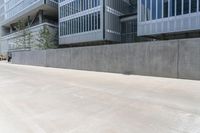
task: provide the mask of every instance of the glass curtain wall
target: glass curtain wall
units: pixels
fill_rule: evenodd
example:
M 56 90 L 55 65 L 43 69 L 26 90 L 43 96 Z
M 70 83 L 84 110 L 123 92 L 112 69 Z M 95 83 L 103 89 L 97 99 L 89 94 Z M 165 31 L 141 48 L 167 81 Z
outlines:
M 6 18 L 10 18 L 14 16 L 20 12 L 21 12 L 26 8 L 27 8 L 33 4 L 39 1 L 40 0 L 20 0 L 22 1 L 16 0 L 10 0 L 6 2 Z
M 79 33 L 91 31 L 98 30 L 100 29 L 100 12 L 98 12 L 100 11 L 96 12 L 82 16 L 78 17 L 79 18 L 74 18 L 60 23 L 60 36 L 70 35 Z
M 140 0 L 140 21 L 146 21 L 158 19 L 165 18 L 169 17 L 182 15 L 184 14 L 195 13 L 200 11 L 200 0 Z
M 125 21 L 121 23 L 122 35 L 121 33 L 122 37 L 122 42 L 125 43 L 137 42 L 141 40 L 141 38 L 137 36 L 137 18 L 135 18 L 132 20 Z
M 95 11 L 97 10 L 87 12 L 87 10 L 100 6 L 100 0 L 70 0 L 70 1 L 63 5 L 59 7 L 60 9 L 59 15 L 60 19 L 65 19 L 60 21 L 60 36 L 66 36 L 80 33 L 93 31 L 98 30 L 101 28 L 101 18 L 100 11 Z M 59 0 L 60 3 L 65 1 L 63 0 Z M 75 18 L 73 16 L 76 14 L 78 14 Z M 79 14 L 79 13 L 84 12 L 83 14 Z
M 60 7 L 60 18 L 66 17 L 80 12 L 96 7 L 100 5 L 100 0 L 74 0 L 74 1 L 67 3 L 67 4 Z

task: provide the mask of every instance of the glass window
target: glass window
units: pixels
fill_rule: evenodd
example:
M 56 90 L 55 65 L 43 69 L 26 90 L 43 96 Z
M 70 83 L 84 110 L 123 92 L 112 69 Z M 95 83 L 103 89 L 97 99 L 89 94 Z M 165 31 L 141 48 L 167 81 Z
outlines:
M 85 6 L 86 6 L 85 0 L 83 0 L 83 10 L 86 10 Z
M 67 28 L 66 26 L 67 30 L 67 36 L 69 33 L 69 21 L 67 21 Z
M 84 32 L 85 32 L 85 16 L 80 17 L 82 18 L 82 21 L 81 26 L 82 24 L 81 29 L 82 27 L 81 31 Z
M 189 0 L 184 0 L 184 11 L 183 9 L 184 14 L 188 14 L 189 12 Z
M 76 30 L 75 33 L 78 33 L 78 18 L 76 18 L 75 21 L 76 26 Z
M 78 34 L 80 31 L 80 16 L 78 19 Z
M 63 26 L 64 31 L 64 35 L 66 35 L 66 26 L 67 28 L 66 24 L 68 23 L 64 22 L 64 28 Z
M 191 0 L 191 12 L 196 12 L 197 10 L 197 0 Z
M 198 4 L 199 7 L 199 12 L 200 10 L 200 0 L 198 1 L 199 5 Z
M 74 28 L 75 30 L 74 23 L 74 19 L 70 20 L 72 21 L 72 34 L 74 34 Z
M 75 3 L 76 1 L 75 7 L 76 13 L 79 12 L 78 7 L 78 1 L 76 0 Z
M 89 31 L 93 30 L 92 29 L 92 16 L 93 15 L 89 14 Z
M 71 34 L 71 21 L 69 19 L 68 24 L 69 27 L 68 28 L 68 34 Z
M 72 14 L 74 14 L 74 10 L 73 5 L 74 7 L 74 3 L 73 1 L 71 7 L 72 10 Z
M 87 24 L 88 26 L 87 19 L 87 14 L 84 18 L 84 31 L 87 31 Z
M 150 20 L 150 16 L 151 4 L 151 0 L 147 0 L 146 15 L 146 20 Z
M 63 22 L 60 23 L 60 36 L 72 34 L 76 34 L 77 33 L 91 31 L 95 30 L 100 29 L 100 12 L 96 12 L 86 15 Z
M 141 0 L 141 21 L 145 21 L 145 0 Z
M 164 11 L 164 17 L 168 17 L 168 0 L 164 0 L 164 9 L 163 7 Z
M 170 9 L 169 7 L 170 11 L 170 16 L 175 16 L 175 0 L 170 0 Z
M 99 14 L 95 13 L 95 31 L 97 29 L 97 25 L 98 23 L 97 19 L 98 15 Z
M 182 0 L 176 0 L 176 15 L 181 15 L 182 13 Z
M 84 28 L 85 20 L 85 16 L 82 16 L 82 22 L 81 26 L 82 24 L 81 29 L 82 27 L 81 31 L 84 32 Z
M 91 0 L 87 1 L 89 2 L 88 5 L 90 9 L 91 7 Z
M 100 17 L 100 12 L 98 12 L 98 29 L 100 29 L 101 20 Z
M 95 28 L 95 14 L 93 12 L 92 17 L 92 30 L 96 29 Z
M 157 18 L 159 18 L 157 19 L 162 18 L 162 0 L 158 0 L 157 3 L 158 7 L 157 5 L 157 11 L 158 15 Z
M 152 19 L 155 20 L 156 18 L 156 0 L 152 0 Z
M 78 0 L 78 10 L 80 13 L 80 7 L 81 3 L 80 0 Z
M 84 2 L 85 1 L 81 0 L 81 11 L 85 10 L 84 9 Z
M 88 9 L 88 0 L 86 0 L 86 9 Z
M 60 35 L 62 36 L 63 35 L 62 32 L 63 27 L 61 22 L 60 24 Z
M 70 20 L 70 34 L 72 34 L 72 20 Z
M 86 15 L 85 18 L 85 31 L 88 31 L 88 15 Z
M 98 5 L 102 4 L 100 2 L 100 0 L 98 0 Z
M 93 8 L 93 0 L 91 0 L 91 8 Z
M 83 24 L 83 17 L 80 17 L 80 25 L 79 29 L 80 27 L 80 32 L 83 32 L 83 28 L 82 30 Z

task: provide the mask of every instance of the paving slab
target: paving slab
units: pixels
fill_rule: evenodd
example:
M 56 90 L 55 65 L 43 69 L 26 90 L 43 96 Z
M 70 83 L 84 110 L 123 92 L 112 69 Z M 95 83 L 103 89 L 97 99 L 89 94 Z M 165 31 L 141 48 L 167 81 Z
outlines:
M 151 77 L 105 73 L 72 70 L 29 66 L 16 65 L 0 62 L 0 133 L 200 133 L 200 81 L 185 80 L 164 78 Z

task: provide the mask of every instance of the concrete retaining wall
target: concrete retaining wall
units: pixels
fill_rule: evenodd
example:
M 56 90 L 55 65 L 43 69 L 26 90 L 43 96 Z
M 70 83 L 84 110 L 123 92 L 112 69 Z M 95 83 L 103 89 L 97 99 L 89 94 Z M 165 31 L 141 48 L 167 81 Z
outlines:
M 42 66 L 46 66 L 46 51 L 23 51 L 19 52 L 13 52 L 12 55 L 13 56 L 12 63 L 18 64 L 29 65 Z
M 178 74 L 180 78 L 195 79 L 196 79 L 200 80 L 200 39 L 193 39 L 191 40 L 180 40 L 179 43 L 179 57 L 178 68 Z
M 156 76 L 176 78 L 180 78 L 193 79 L 200 80 L 200 39 L 188 39 L 184 40 L 162 41 L 139 43 L 126 44 L 108 45 L 101 46 L 83 47 L 71 48 L 50 50 L 42 51 L 34 51 L 14 52 L 12 62 L 16 64 L 35 65 L 42 66 L 63 68 L 95 71 L 110 72 L 128 74 L 147 75 L 152 76 Z

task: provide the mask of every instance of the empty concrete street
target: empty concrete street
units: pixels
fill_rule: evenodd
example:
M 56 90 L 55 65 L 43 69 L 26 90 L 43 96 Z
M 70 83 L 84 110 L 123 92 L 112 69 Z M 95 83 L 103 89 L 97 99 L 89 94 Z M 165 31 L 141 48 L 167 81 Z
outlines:
M 0 62 L 0 133 L 200 133 L 200 82 L 196 81 L 173 79 L 127 75 L 103 73 L 69 70 L 16 65 Z

